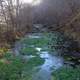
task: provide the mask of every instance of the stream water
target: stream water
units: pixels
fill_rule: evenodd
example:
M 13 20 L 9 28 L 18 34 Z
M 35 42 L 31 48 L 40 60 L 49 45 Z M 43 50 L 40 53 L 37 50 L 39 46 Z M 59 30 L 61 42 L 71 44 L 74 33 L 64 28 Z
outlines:
M 63 63 L 62 64 L 62 59 L 60 57 L 56 56 L 52 56 L 52 55 L 47 52 L 49 51 L 44 51 L 46 52 L 41 52 L 40 57 L 45 59 L 45 61 L 43 65 L 41 67 L 40 71 L 38 73 L 37 72 L 35 76 L 37 77 L 34 77 L 34 80 L 51 80 L 51 68 L 53 68 L 55 70 L 61 67 Z
M 61 57 L 53 55 L 52 56 L 48 50 L 44 51 L 40 51 L 44 48 L 42 47 L 36 47 L 33 45 L 29 45 L 35 48 L 38 52 L 37 55 L 38 53 L 40 57 L 45 59 L 45 61 L 43 65 L 40 66 L 39 65 L 40 69 L 37 73 L 34 74 L 33 80 L 51 80 L 51 72 L 53 68 L 55 70 L 59 68 L 63 65 L 63 59 Z M 19 42 L 17 42 L 15 46 L 14 50 L 17 56 L 18 54 L 19 56 L 19 50 L 24 47 L 25 47 L 25 43 L 24 45 Z M 42 35 L 41 35 L 35 34 L 37 35 L 28 35 L 28 39 L 29 38 L 33 39 L 34 37 L 34 39 L 41 38 Z M 25 55 L 24 58 L 27 58 Z M 32 55 L 31 57 L 33 57 Z M 26 37 L 27 37 L 27 36 L 26 35 Z M 53 51 L 53 53 L 54 53 L 54 52 Z

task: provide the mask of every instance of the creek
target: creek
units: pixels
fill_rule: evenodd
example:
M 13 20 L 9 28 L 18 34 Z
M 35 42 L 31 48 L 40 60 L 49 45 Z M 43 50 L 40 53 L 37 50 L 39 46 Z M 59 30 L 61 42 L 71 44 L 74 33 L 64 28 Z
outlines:
M 20 42 L 16 42 L 15 46 L 13 50 L 16 55 L 21 55 L 20 52 L 20 50 L 25 48 L 30 47 L 35 48 L 33 49 L 37 50 L 36 54 L 38 54 L 41 59 L 42 57 L 45 61 L 44 60 L 44 64 L 41 65 L 36 68 L 39 68 L 39 72 L 38 70 L 37 72 L 32 75 L 34 75 L 33 80 L 51 80 L 51 74 L 53 68 L 55 70 L 58 69 L 62 66 L 63 66 L 63 61 L 62 57 L 54 55 L 52 55 L 50 51 L 46 48 L 49 48 L 43 44 L 41 45 L 43 46 L 37 46 L 39 45 L 35 46 L 35 44 L 31 43 L 33 44 L 29 44 L 29 40 L 28 43 L 24 44 L 26 43 L 21 43 L 22 39 Z M 27 35 L 26 34 L 25 39 L 30 39 L 31 40 L 32 38 L 32 42 L 34 40 L 40 39 L 43 39 L 44 37 L 44 35 L 42 34 L 38 34 L 40 33 L 34 34 L 35 33 Z M 34 55 L 30 55 L 28 56 L 26 52 L 26 55 L 22 55 L 24 59 L 26 59 L 30 58 L 35 57 Z M 55 52 L 52 53 L 55 54 Z

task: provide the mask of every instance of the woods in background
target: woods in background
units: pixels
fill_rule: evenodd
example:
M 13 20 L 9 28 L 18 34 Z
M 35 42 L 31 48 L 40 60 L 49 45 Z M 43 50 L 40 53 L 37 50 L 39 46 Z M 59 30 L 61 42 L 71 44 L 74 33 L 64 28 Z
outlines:
M 31 7 L 30 6 L 26 7 L 26 8 L 25 10 L 25 5 L 21 4 L 20 0 L 0 0 L 0 42 L 6 43 L 7 42 L 13 42 L 17 39 L 15 38 L 18 37 L 23 36 L 28 30 L 29 32 L 32 23 L 31 22 L 31 14 L 30 16 L 31 11 L 30 13 L 31 9 L 30 11 Z M 0 44 L 1 47 L 3 45 L 1 44 Z
M 32 28 L 34 30 L 32 25 L 37 24 L 41 24 L 46 26 L 43 27 L 47 28 L 45 30 L 53 31 L 58 28 L 62 26 L 63 26 L 63 30 L 61 27 L 60 31 L 65 32 L 69 31 L 68 32 L 68 33 L 72 34 L 74 36 L 76 32 L 78 35 L 79 31 L 80 27 L 79 26 L 79 19 L 76 18 L 69 26 L 68 24 L 69 29 L 68 27 L 67 31 L 66 30 L 67 26 L 64 25 L 68 23 L 79 13 L 80 9 L 80 1 L 78 0 L 43 0 L 43 2 L 41 4 L 34 6 L 31 5 L 26 3 L 22 3 L 21 0 L 0 0 L 0 40 L 1 44 L 2 42 L 4 43 L 9 42 L 9 43 L 13 42 L 19 37 L 24 36 L 26 32 L 32 32 Z M 80 38 L 78 38 L 78 40 L 79 42 Z M 76 36 L 78 37 L 80 36 Z M 74 26 L 76 27 L 73 27 Z

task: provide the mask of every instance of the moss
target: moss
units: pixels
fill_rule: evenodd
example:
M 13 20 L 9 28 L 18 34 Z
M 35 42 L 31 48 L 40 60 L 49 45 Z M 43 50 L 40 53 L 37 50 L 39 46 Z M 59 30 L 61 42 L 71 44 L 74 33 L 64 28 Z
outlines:
M 43 64 L 44 63 L 44 59 L 43 59 L 39 57 L 35 57 L 30 59 L 31 60 L 25 61 L 19 56 L 13 56 L 11 52 L 9 52 L 5 54 L 3 58 L 4 59 L 0 59 L 0 79 L 3 80 L 30 80 L 30 78 L 31 78 L 33 71 L 34 73 L 33 68 Z
M 33 38 L 35 39 L 26 38 L 20 41 L 22 42 L 20 43 L 24 44 L 24 42 L 27 46 L 34 45 L 36 47 L 42 47 L 48 45 L 49 40 L 48 42 L 48 40 L 44 38 L 38 38 L 40 39 L 36 38 L 38 39 Z
M 20 49 L 20 54 L 25 55 L 38 55 L 35 53 L 39 52 L 34 48 L 29 47 L 25 48 L 24 47 L 21 51 Z
M 52 80 L 76 80 L 80 80 L 80 67 L 75 68 L 67 67 L 68 68 L 64 67 L 62 68 L 61 69 L 56 71 L 52 73 Z M 56 79 L 54 79 L 54 78 L 55 78 Z

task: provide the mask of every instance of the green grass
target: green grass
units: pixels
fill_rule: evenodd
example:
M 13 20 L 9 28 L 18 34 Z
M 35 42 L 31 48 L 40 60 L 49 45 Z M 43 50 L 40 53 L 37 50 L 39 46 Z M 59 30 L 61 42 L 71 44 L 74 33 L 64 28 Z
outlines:
M 67 67 L 68 68 L 64 67 L 59 70 L 53 72 L 52 75 L 52 80 L 80 80 L 80 67 L 75 68 Z
M 35 53 L 39 52 L 34 48 L 28 47 L 26 48 L 24 48 L 20 50 L 20 54 L 25 55 L 38 55 Z
M 0 80 L 30 80 L 32 75 L 33 72 L 34 74 L 33 68 L 43 64 L 44 63 L 44 59 L 40 58 L 41 57 L 36 57 L 32 58 L 29 60 L 24 60 L 19 56 L 15 57 L 17 56 L 12 55 L 12 53 L 8 52 L 9 53 L 5 53 L 2 59 L 0 59 Z
M 42 38 L 37 39 L 33 38 L 32 39 L 30 38 L 25 38 L 21 39 L 20 43 L 23 44 L 25 44 L 25 49 L 24 47 L 19 51 L 20 53 L 21 54 L 25 56 L 26 55 L 31 55 L 36 56 L 32 58 L 27 60 L 22 59 L 20 55 L 18 56 L 13 56 L 13 53 L 9 52 L 6 53 L 1 50 L 4 54 L 1 56 L 3 56 L 0 60 L 0 80 L 32 80 L 32 74 L 34 74 L 35 73 L 33 69 L 35 67 L 42 65 L 44 63 L 44 59 L 40 58 L 38 54 L 37 53 L 38 51 L 34 48 L 39 47 L 43 49 L 40 51 L 55 51 L 59 50 L 55 47 L 51 47 L 58 44 L 59 45 L 63 44 L 63 38 L 62 36 L 61 38 L 59 33 L 56 34 L 56 33 L 51 34 L 53 33 L 44 33 Z M 78 67 L 74 69 L 70 67 L 66 68 L 64 67 L 60 69 L 53 72 L 52 75 L 52 79 L 50 80 L 80 80 L 80 67 Z M 72 58 L 67 56 L 66 55 L 65 59 L 69 60 Z M 33 45 L 34 45 L 34 47 L 30 47 Z
M 40 47 L 47 46 L 49 41 L 47 39 L 43 38 L 36 39 L 24 38 L 21 42 L 21 43 L 25 43 L 27 46 L 34 45 L 36 47 Z

